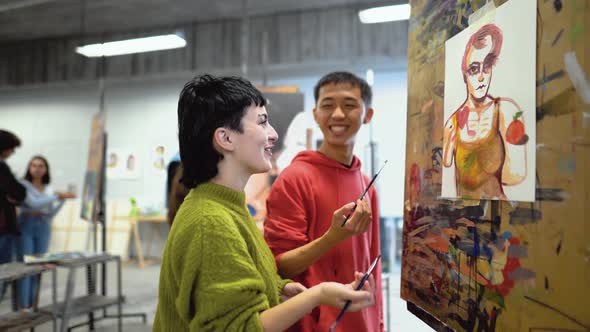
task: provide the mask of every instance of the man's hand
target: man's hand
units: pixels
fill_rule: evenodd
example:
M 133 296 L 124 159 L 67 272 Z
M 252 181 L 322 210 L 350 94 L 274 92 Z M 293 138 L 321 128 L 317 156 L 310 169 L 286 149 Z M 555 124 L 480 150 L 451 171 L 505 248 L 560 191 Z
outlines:
M 328 230 L 328 234 L 334 237 L 339 241 L 341 241 L 351 236 L 361 234 L 367 231 L 368 227 L 372 220 L 372 215 L 370 207 L 367 201 L 365 199 L 361 200 L 357 200 L 356 210 L 352 211 L 354 207 L 354 203 L 349 203 L 343 206 L 334 212 L 330 229 Z M 352 215 L 343 227 L 342 224 L 346 217 L 350 212 Z
M 347 204 L 335 211 L 333 215 L 330 228 L 320 237 L 304 245 L 286 252 L 281 257 L 278 266 L 280 275 L 285 278 L 292 278 L 297 276 L 302 273 L 325 254 L 329 250 L 345 239 L 356 234 L 361 234 L 367 231 L 368 227 L 372 220 L 371 210 L 368 203 L 364 200 L 358 200 L 356 210 L 353 212 L 354 203 Z M 351 217 L 347 222 L 344 227 L 341 226 L 348 213 L 353 213 Z
M 281 302 L 284 302 L 304 291 L 308 289 L 305 286 L 300 283 L 289 283 L 284 286 L 284 287 L 282 291 L 281 298 Z

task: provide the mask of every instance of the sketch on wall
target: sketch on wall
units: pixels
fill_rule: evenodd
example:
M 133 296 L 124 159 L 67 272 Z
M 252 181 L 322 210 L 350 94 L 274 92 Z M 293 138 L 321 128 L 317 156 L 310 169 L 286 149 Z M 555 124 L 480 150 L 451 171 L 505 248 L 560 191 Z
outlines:
M 107 152 L 106 161 L 106 170 L 107 178 L 112 179 L 134 180 L 139 179 L 142 173 L 141 164 L 138 159 L 138 154 L 131 149 L 121 148 L 109 148 Z
M 536 25 L 529 26 L 521 25 L 523 15 L 534 15 L 534 1 L 525 1 L 520 6 L 501 6 L 492 21 L 477 22 L 445 42 L 444 128 L 443 133 L 443 179 L 441 196 L 445 198 L 489 199 L 532 202 L 535 198 L 535 86 Z
M 154 174 L 162 175 L 162 176 L 166 175 L 166 161 L 171 157 L 168 155 L 168 151 L 165 146 L 161 144 L 157 144 L 150 152 L 151 157 L 150 159 L 151 163 L 150 168 Z
M 123 164 L 123 153 L 120 149 L 114 148 L 109 147 L 107 151 L 106 162 L 106 173 L 108 179 L 118 179 L 122 178 L 124 165 Z

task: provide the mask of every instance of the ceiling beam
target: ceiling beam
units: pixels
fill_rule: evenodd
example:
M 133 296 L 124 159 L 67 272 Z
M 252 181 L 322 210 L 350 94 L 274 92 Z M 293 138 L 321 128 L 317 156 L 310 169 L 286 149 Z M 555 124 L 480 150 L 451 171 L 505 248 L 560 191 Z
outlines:
M 57 1 L 58 0 L 3 0 L 5 1 L 0 1 L 0 13 L 2 12 L 29 7 L 45 3 Z

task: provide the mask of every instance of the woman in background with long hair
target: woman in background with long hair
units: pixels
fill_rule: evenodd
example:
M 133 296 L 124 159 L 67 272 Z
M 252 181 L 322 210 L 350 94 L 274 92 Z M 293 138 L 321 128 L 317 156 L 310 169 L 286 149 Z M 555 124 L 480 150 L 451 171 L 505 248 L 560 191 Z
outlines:
M 26 198 L 21 208 L 21 212 L 18 218 L 21 232 L 20 241 L 20 246 L 23 255 L 40 255 L 45 254 L 48 250 L 51 233 L 51 222 L 53 218 L 62 207 L 65 199 L 74 198 L 74 194 L 70 192 L 55 192 L 50 185 L 50 174 L 49 165 L 46 159 L 42 156 L 38 156 L 33 157 L 29 162 L 25 176 L 21 183 L 26 187 L 27 193 Z M 22 280 L 20 290 L 20 304 L 21 308 L 28 308 L 32 306 L 36 285 L 33 281 L 33 277 L 29 277 Z

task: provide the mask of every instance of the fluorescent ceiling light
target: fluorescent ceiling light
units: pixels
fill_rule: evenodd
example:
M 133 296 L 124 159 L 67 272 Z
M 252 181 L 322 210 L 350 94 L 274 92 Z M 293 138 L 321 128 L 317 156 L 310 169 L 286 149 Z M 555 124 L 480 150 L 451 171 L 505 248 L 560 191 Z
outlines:
M 374 71 L 372 69 L 368 69 L 366 72 L 366 82 L 372 87 L 374 83 Z
M 180 36 L 176 34 L 167 34 L 169 35 L 164 35 L 133 39 L 110 42 L 99 44 L 94 44 L 77 47 L 76 52 L 87 57 L 92 57 L 113 56 L 127 54 L 147 52 L 171 49 L 186 47 L 186 41 Z
M 386 22 L 393 21 L 408 20 L 410 17 L 411 8 L 409 4 L 404 4 L 400 5 L 393 5 L 389 6 L 377 7 L 359 11 L 359 18 L 361 22 L 366 24 Z

